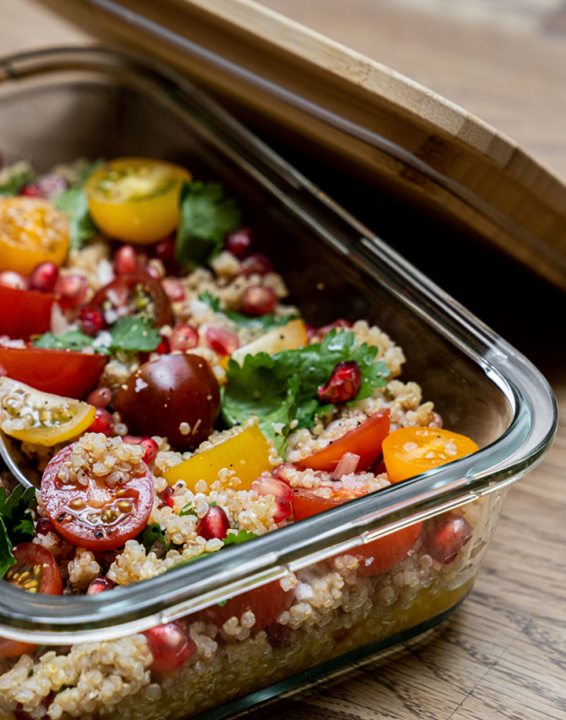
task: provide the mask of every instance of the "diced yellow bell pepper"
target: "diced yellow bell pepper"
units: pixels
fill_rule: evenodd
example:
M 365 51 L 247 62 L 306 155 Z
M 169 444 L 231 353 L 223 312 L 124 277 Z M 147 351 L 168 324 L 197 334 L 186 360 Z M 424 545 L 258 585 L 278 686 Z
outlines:
M 292 350 L 300 348 L 307 344 L 307 336 L 305 327 L 303 321 L 299 319 L 295 319 L 286 324 L 285 326 L 274 328 L 255 340 L 235 350 L 232 354 L 221 359 L 219 363 L 222 368 L 227 369 L 230 357 L 241 365 L 245 356 L 250 354 L 254 355 L 260 352 L 264 352 L 270 354 L 274 354 L 286 350 Z
M 195 492 L 196 483 L 200 480 L 204 480 L 209 486 L 218 479 L 219 472 L 225 468 L 233 470 L 235 475 L 241 480 L 241 484 L 237 486 L 237 490 L 249 490 L 253 482 L 260 476 L 262 472 L 270 470 L 269 455 L 270 448 L 264 435 L 258 426 L 254 425 L 241 433 L 209 449 L 194 455 L 189 459 L 167 471 L 164 476 L 169 485 L 173 485 L 180 480 L 184 480 L 191 491 Z

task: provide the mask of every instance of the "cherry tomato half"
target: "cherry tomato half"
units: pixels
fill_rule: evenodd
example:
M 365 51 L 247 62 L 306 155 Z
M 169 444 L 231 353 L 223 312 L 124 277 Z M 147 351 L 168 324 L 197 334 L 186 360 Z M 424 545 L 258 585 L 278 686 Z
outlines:
M 153 503 L 154 492 L 151 473 L 145 464 L 141 462 L 140 475 L 131 475 L 124 483 L 119 483 L 113 488 L 108 486 L 104 477 L 87 477 L 87 485 L 64 484 L 58 477 L 59 469 L 71 454 L 73 445 L 69 445 L 54 456 L 44 472 L 41 484 L 41 494 L 46 512 L 58 533 L 76 546 L 96 551 L 116 549 L 136 536 L 145 528 Z
M 109 307 L 118 308 L 131 305 L 132 312 L 140 310 L 135 304 L 147 300 L 151 301 L 153 308 L 153 322 L 156 327 L 160 327 L 164 325 L 175 325 L 170 301 L 162 286 L 161 282 L 144 271 L 140 269 L 121 275 L 113 281 L 102 288 L 96 293 L 90 302 L 88 307 L 104 311 Z
M 395 483 L 409 478 L 431 469 L 448 463 L 472 453 L 479 449 L 477 444 L 472 440 L 462 435 L 442 429 L 423 427 L 411 427 L 399 429 L 390 434 L 383 442 L 383 456 L 390 482 Z
M 65 350 L 33 348 L 16 348 L 0 347 L 0 363 L 5 369 L 9 377 L 42 391 L 65 397 L 83 399 L 97 383 L 108 358 L 104 355 L 83 353 Z
M 341 555 L 351 555 L 358 558 L 358 575 L 366 577 L 376 575 L 387 571 L 404 558 L 415 543 L 421 531 L 422 521 L 399 530 L 361 546 L 357 547 Z M 333 497 L 323 498 L 306 489 L 299 489 L 294 492 L 293 500 L 294 516 L 296 521 L 335 507 L 361 495 L 352 495 L 346 496 L 346 492 L 337 492 Z
M 10 567 L 3 579 L 13 585 L 29 592 L 53 595 L 63 595 L 63 583 L 60 571 L 56 561 L 51 552 L 40 545 L 33 543 L 23 543 L 13 548 L 13 554 L 17 563 Z M 24 654 L 31 654 L 35 648 L 34 644 L 27 643 L 14 640 L 0 638 L 0 657 L 18 657 Z
M 178 225 L 180 216 L 179 199 L 182 182 L 191 180 L 190 172 L 181 167 L 165 162 L 141 158 L 124 158 L 111 161 L 97 170 L 90 176 L 85 185 L 85 191 L 88 197 L 90 213 L 95 223 L 103 232 L 111 237 L 138 244 L 150 244 L 168 236 Z
M 217 604 L 204 609 L 189 618 L 191 622 L 197 619 L 206 623 L 212 623 L 220 627 L 227 621 L 233 617 L 240 619 L 245 612 L 252 611 L 255 617 L 255 623 L 250 629 L 255 632 L 261 631 L 276 621 L 283 612 L 289 609 L 293 601 L 294 595 L 294 589 L 285 590 L 281 587 L 280 580 L 272 582 L 231 598 L 229 598 L 223 606 Z
M 297 464 L 303 467 L 330 472 L 336 469 L 339 461 L 346 452 L 350 452 L 359 456 L 358 471 L 368 468 L 380 455 L 383 441 L 389 431 L 390 419 L 390 409 L 385 409 L 371 416 L 359 426 L 344 435 L 321 450 L 297 462 Z
M 10 287 L 0 286 L 0 307 L 2 311 L 0 315 L 0 335 L 7 335 L 13 339 L 25 339 L 34 334 L 42 334 L 50 329 L 52 306 L 57 299 L 57 295 L 19 289 Z
M 69 228 L 67 220 L 64 215 L 45 199 L 17 196 L 0 198 L 0 270 L 13 270 L 27 276 L 42 262 L 53 262 L 58 268 L 65 259 L 69 246 Z

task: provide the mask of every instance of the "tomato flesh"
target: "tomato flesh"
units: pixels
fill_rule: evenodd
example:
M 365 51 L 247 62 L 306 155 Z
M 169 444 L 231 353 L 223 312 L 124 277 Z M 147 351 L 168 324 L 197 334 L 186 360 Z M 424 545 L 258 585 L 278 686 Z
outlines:
M 390 409 L 385 409 L 371 416 L 356 428 L 346 433 L 341 437 L 324 448 L 297 462 L 301 467 L 330 472 L 334 471 L 343 455 L 348 452 L 358 455 L 360 458 L 357 469 L 358 471 L 366 469 L 378 458 L 381 453 L 382 444 L 389 431 L 390 419 Z
M 73 444 L 62 449 L 50 462 L 44 472 L 41 484 L 41 494 L 46 512 L 57 531 L 73 545 L 96 551 L 109 550 L 121 547 L 128 540 L 137 536 L 145 527 L 153 505 L 154 490 L 151 473 L 145 464 L 141 462 L 139 475 L 130 475 L 128 479 L 112 488 L 105 481 L 104 477 L 94 478 L 86 475 L 87 485 L 65 484 L 58 476 L 61 466 L 71 456 Z
M 389 570 L 404 558 L 415 543 L 422 529 L 422 522 L 419 522 L 341 554 L 355 556 L 359 563 L 357 571 L 358 575 L 366 577 L 380 574 Z M 302 488 L 294 491 L 293 504 L 295 520 L 303 519 L 340 505 L 362 495 L 346 495 L 346 491 L 339 491 L 329 498 L 324 498 L 311 491 Z
M 293 601 L 294 595 L 294 589 L 285 590 L 281 587 L 280 580 L 272 582 L 231 598 L 229 598 L 223 606 L 217 604 L 204 609 L 189 618 L 192 623 L 193 619 L 208 623 L 212 623 L 220 627 L 234 616 L 240 620 L 244 613 L 251 611 L 255 617 L 255 621 L 250 630 L 257 632 L 262 630 L 276 621 L 283 612 L 289 609 Z
M 60 571 L 56 561 L 51 552 L 40 545 L 33 543 L 23 543 L 13 548 L 13 554 L 17 562 L 8 569 L 3 579 L 13 585 L 31 593 L 38 593 L 52 595 L 63 595 L 63 583 Z M 31 654 L 35 648 L 33 644 L 0 638 L 0 657 L 18 657 L 24 654 Z
M 161 282 L 141 269 L 123 274 L 99 290 L 94 296 L 89 304 L 89 309 L 107 311 L 109 306 L 116 308 L 130 305 L 133 313 L 140 309 L 135 305 L 146 300 L 152 301 L 153 309 L 153 322 L 156 327 L 175 324 L 170 301 L 162 286 Z
M 392 483 L 400 482 L 431 469 L 446 464 L 478 450 L 478 445 L 472 440 L 462 435 L 442 429 L 425 427 L 409 427 L 397 430 L 389 435 L 383 442 L 383 456 L 389 479 Z
M 123 158 L 111 161 L 94 172 L 85 184 L 85 191 L 88 197 L 90 212 L 96 225 L 107 235 L 125 241 L 143 245 L 155 242 L 168 236 L 177 227 L 180 218 L 179 199 L 182 182 L 191 180 L 191 176 L 184 168 L 165 162 L 141 158 Z
M 3 310 L 0 314 L 0 335 L 7 335 L 13 339 L 25 339 L 34 334 L 42 334 L 50 329 L 52 306 L 57 299 L 57 295 L 10 287 L 0 286 L 0 306 Z
M 87 354 L 74 351 L 28 347 L 24 348 L 0 347 L 0 364 L 5 368 L 8 376 L 41 391 L 76 399 L 83 399 L 97 383 L 108 358 L 99 354 Z

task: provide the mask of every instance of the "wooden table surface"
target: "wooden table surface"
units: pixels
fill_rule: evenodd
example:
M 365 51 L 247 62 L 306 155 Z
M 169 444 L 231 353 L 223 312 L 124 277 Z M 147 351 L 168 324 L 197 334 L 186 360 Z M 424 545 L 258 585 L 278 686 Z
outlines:
M 426 637 L 400 647 L 385 658 L 351 669 L 348 673 L 250 715 L 253 720 L 291 717 L 297 720 L 369 720 L 380 717 L 395 720 L 558 720 L 566 717 L 566 429 L 560 423 L 556 441 L 541 465 L 512 489 L 483 568 L 472 594 L 450 620 Z M 563 0 L 313 0 L 263 0 L 264 4 L 362 52 L 424 84 L 484 119 L 515 140 L 566 181 L 566 6 Z M 523 303 L 519 306 L 479 279 L 476 290 L 459 298 L 528 356 L 547 375 L 563 412 L 566 407 L 566 297 L 523 274 L 518 275 Z M 0 0 L 0 54 L 55 44 L 90 42 L 90 38 L 28 0 Z

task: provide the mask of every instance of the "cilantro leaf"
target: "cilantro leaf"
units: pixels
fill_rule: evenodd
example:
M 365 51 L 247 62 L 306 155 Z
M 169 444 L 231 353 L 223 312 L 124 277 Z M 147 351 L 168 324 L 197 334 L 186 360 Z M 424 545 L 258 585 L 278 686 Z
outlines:
M 153 328 L 151 319 L 143 316 L 129 316 L 118 319 L 105 335 L 99 334 L 96 339 L 83 333 L 77 329 L 58 335 L 48 332 L 34 339 L 34 347 L 46 349 L 62 349 L 80 352 L 86 348 L 93 347 L 96 352 L 103 354 L 108 354 L 117 350 L 150 352 L 156 349 L 161 340 L 158 328 Z
M 196 512 L 193 507 L 193 503 L 189 502 L 184 506 L 183 507 L 179 513 L 179 516 L 183 517 L 186 516 L 192 515 L 196 517 L 198 517 Z
M 212 294 L 208 289 L 198 295 L 198 300 L 207 304 L 215 312 L 220 312 L 220 299 L 216 296 Z
M 158 328 L 152 327 L 152 322 L 150 318 L 138 316 L 138 317 L 127 316 L 117 320 L 109 331 L 112 339 L 110 346 L 111 350 L 132 350 L 148 352 L 155 350 L 158 346 L 161 340 Z
M 106 159 L 100 158 L 90 163 L 86 163 L 79 172 L 76 181 L 72 185 L 73 188 L 82 188 L 90 176 L 99 168 L 106 164 Z
M 82 331 L 78 330 L 70 330 L 64 333 L 57 335 L 47 332 L 40 336 L 37 336 L 33 341 L 34 346 L 43 349 L 62 349 L 75 351 L 79 352 L 88 347 L 91 347 L 94 339 L 90 336 L 85 335 Z M 106 353 L 108 348 L 101 346 L 94 349 L 98 352 Z
M 237 533 L 229 533 L 223 540 L 224 546 L 237 545 L 249 541 L 259 536 L 252 532 L 247 531 L 242 529 Z
M 285 326 L 292 320 L 296 319 L 298 315 L 283 315 L 279 316 L 272 314 L 267 314 L 255 317 L 247 316 L 234 311 L 226 311 L 226 316 L 235 323 L 252 331 L 257 330 L 261 330 L 265 332 L 274 328 Z
M 144 546 L 146 554 L 148 555 L 154 542 L 160 540 L 167 550 L 173 545 L 165 542 L 165 536 L 159 523 L 153 523 L 145 528 L 145 530 L 137 536 L 136 540 Z
M 177 233 L 176 248 L 176 259 L 182 266 L 193 268 L 199 265 L 206 265 L 220 252 L 224 235 L 239 225 L 241 217 L 241 213 L 233 199 L 225 199 L 221 183 L 184 182 L 181 191 L 180 201 L 181 207 L 181 219 Z
M 10 567 L 16 563 L 16 559 L 13 555 L 12 550 L 13 544 L 9 538 L 7 530 L 2 516 L 0 516 L 0 578 L 2 578 Z
M 228 366 L 227 381 L 223 396 L 223 416 L 229 424 L 243 423 L 252 413 L 260 418 L 260 426 L 267 435 L 276 439 L 266 428 L 266 421 L 272 422 L 271 418 L 283 415 L 288 434 L 288 423 L 295 417 L 299 422 L 298 427 L 310 427 L 317 413 L 328 411 L 329 407 L 318 402 L 317 388 L 326 382 L 336 364 L 341 361 L 355 360 L 359 364 L 362 378 L 360 389 L 354 401 L 370 396 L 374 388 L 385 385 L 389 370 L 384 362 L 376 361 L 377 347 L 358 343 L 353 332 L 333 331 L 327 334 L 321 344 L 315 344 L 294 350 L 286 350 L 271 356 L 264 353 L 246 356 L 242 365 L 231 359 Z
M 6 500 L 6 488 L 0 488 L 0 579 L 16 561 L 12 552 L 12 547 L 22 542 L 30 541 L 34 535 L 33 517 L 29 509 L 36 501 L 35 490 L 31 488 L 24 489 L 23 486 L 17 486 Z
M 97 233 L 97 229 L 90 216 L 88 208 L 88 200 L 86 195 L 82 189 L 78 187 L 71 187 L 63 192 L 54 199 L 54 204 L 66 217 L 69 223 L 70 241 L 71 248 L 81 248 L 85 242 Z
M 34 181 L 36 177 L 36 174 L 32 172 L 23 170 L 25 171 L 14 173 L 4 184 L 0 185 L 0 197 L 12 196 L 17 195 L 22 188 L 29 183 Z

